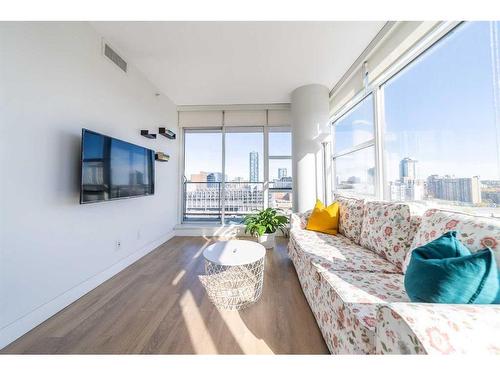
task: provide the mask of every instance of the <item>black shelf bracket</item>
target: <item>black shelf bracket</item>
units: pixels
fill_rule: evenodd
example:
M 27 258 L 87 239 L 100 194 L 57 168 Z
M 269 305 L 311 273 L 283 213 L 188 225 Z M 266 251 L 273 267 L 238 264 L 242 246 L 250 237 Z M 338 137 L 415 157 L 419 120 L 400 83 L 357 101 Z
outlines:
M 141 129 L 140 134 L 143 136 L 149 139 L 156 139 L 156 134 L 149 134 L 149 131 L 147 130 L 142 130 Z

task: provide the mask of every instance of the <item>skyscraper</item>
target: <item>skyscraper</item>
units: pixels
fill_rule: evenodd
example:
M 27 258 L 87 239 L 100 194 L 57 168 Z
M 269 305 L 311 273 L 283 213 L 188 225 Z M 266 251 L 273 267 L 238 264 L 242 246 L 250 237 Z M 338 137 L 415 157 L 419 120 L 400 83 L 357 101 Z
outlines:
M 406 157 L 399 162 L 399 180 L 390 183 L 390 192 L 392 200 L 401 201 L 418 201 L 423 199 L 425 194 L 424 181 L 417 178 L 416 166 L 419 161 Z
M 278 178 L 280 181 L 283 177 L 287 177 L 287 169 L 285 168 L 278 168 Z
M 252 182 L 258 182 L 259 180 L 259 153 L 254 151 L 249 153 L 249 181 Z
M 412 181 L 416 180 L 416 166 L 417 160 L 414 160 L 408 157 L 406 157 L 400 161 L 400 181 L 403 182 Z

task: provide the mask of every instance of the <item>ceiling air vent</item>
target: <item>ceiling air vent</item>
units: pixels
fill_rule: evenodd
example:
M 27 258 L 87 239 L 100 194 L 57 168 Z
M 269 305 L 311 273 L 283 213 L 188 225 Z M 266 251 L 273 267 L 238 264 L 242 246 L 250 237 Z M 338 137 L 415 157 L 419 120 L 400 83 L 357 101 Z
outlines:
M 125 72 L 127 72 L 127 62 L 122 58 L 106 43 L 104 45 L 104 55 L 109 58 L 112 62 Z

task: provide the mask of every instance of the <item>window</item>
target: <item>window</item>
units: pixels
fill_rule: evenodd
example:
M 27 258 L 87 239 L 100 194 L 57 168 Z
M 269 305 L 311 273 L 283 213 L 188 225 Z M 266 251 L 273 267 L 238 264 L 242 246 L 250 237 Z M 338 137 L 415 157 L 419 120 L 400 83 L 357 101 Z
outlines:
M 184 148 L 185 154 L 183 204 L 184 202 L 183 221 L 212 221 L 230 223 L 240 223 L 245 215 L 262 209 L 267 206 L 290 212 L 292 207 L 291 134 L 289 127 L 271 127 L 265 133 L 263 127 L 241 126 L 216 129 L 184 129 Z M 268 153 L 265 150 L 265 135 L 268 135 Z M 267 182 L 264 176 L 268 176 Z M 268 154 L 268 159 L 264 158 Z
M 371 195 L 375 194 L 375 183 L 374 179 L 375 169 L 374 131 L 373 118 L 373 98 L 371 94 L 362 100 L 350 110 L 335 121 L 332 126 L 333 146 L 334 190 L 339 191 L 347 191 L 358 194 L 367 195 Z
M 498 22 L 473 22 L 460 25 L 381 87 L 384 97 L 383 147 L 384 151 L 385 187 L 388 196 L 393 200 L 428 201 L 438 204 L 461 206 L 466 210 L 500 213 L 500 177 L 499 80 L 500 66 L 498 44 Z
M 291 156 L 292 144 L 291 130 L 287 127 L 274 127 L 269 129 L 269 155 L 274 156 Z
M 268 206 L 274 208 L 279 209 L 286 213 L 291 213 L 292 207 L 292 164 L 291 160 L 292 146 L 291 130 L 287 127 L 274 127 L 269 129 L 269 159 L 268 163 L 269 189 Z

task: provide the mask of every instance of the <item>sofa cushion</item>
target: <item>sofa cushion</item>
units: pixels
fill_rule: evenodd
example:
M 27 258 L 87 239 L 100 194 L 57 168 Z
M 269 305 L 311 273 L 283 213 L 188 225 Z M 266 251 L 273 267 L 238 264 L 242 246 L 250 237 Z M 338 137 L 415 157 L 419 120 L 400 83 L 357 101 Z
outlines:
M 412 226 L 410 208 L 408 204 L 376 201 L 365 202 L 365 206 L 361 234 L 360 245 L 374 251 L 394 264 L 400 269 L 402 269 L 406 254 L 408 251 L 411 243 Z
M 399 273 L 400 271 L 395 265 L 386 260 L 369 250 L 365 249 L 348 238 L 341 235 L 334 236 L 305 230 L 294 229 L 290 233 L 290 238 L 301 253 L 309 259 L 311 263 L 318 267 L 331 270 L 343 270 L 373 272 Z
M 462 213 L 437 209 L 429 209 L 424 214 L 420 225 L 411 246 L 412 250 L 432 241 L 445 233 L 453 230 L 457 232 L 457 237 L 467 248 L 473 252 L 489 247 L 495 253 L 496 263 L 500 265 L 500 219 L 476 216 Z M 411 250 L 406 256 L 404 267 L 405 271 L 407 267 L 411 256 Z
M 391 302 L 406 302 L 410 300 L 403 289 L 403 274 L 392 274 L 336 271 L 334 272 L 321 272 L 321 292 L 323 296 L 319 305 L 320 324 L 326 341 L 332 353 L 351 353 L 356 352 L 373 353 L 375 349 L 375 331 L 377 311 L 379 307 Z
M 339 203 L 339 233 L 354 241 L 355 243 L 359 244 L 360 242 L 361 229 L 363 220 L 364 206 L 364 200 L 336 195 L 336 198 Z

